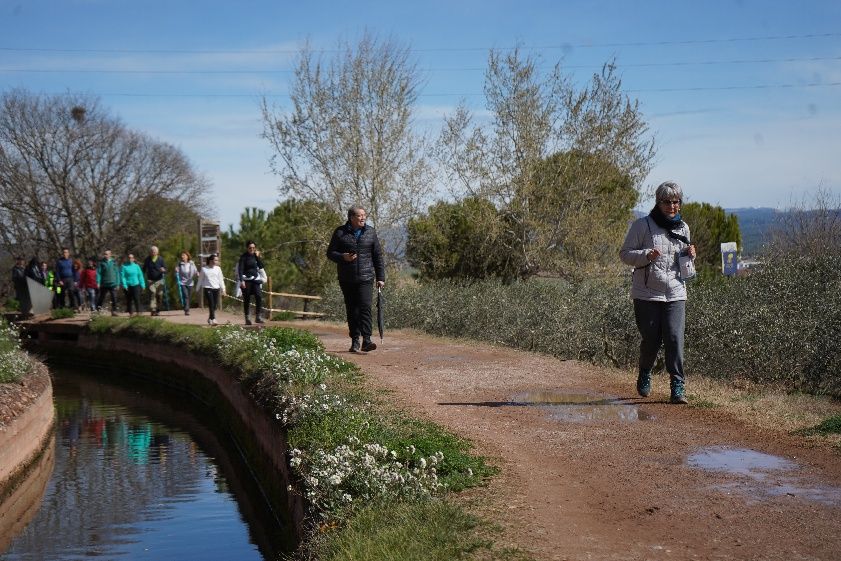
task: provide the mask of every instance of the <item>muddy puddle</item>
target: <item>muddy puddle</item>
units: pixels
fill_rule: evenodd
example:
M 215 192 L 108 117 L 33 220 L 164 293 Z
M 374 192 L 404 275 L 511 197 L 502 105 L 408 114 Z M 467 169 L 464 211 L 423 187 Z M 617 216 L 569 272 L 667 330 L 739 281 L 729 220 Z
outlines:
M 531 406 L 544 408 L 552 419 L 569 422 L 604 421 L 618 420 L 631 422 L 635 421 L 654 420 L 654 416 L 640 409 L 637 405 L 628 403 L 616 397 L 605 396 L 583 393 L 570 393 L 550 391 L 537 391 L 535 392 L 525 392 L 514 395 L 506 405 L 515 406 Z
M 727 481 L 711 486 L 715 489 L 728 494 L 740 494 L 750 501 L 759 501 L 779 497 L 792 497 L 833 506 L 841 506 L 841 488 L 824 484 L 811 474 L 805 471 L 801 465 L 789 459 L 756 451 L 751 449 L 725 446 L 714 446 L 700 449 L 687 457 L 686 463 L 691 467 L 720 474 L 726 477 Z

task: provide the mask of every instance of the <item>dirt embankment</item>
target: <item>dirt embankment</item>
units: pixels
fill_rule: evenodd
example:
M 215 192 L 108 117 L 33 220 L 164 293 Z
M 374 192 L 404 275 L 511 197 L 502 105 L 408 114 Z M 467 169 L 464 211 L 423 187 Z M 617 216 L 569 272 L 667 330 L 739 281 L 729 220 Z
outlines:
M 538 559 L 837 559 L 841 553 L 841 457 L 837 450 L 817 446 L 781 431 L 759 429 L 740 422 L 724 411 L 668 405 L 668 380 L 658 376 L 652 398 L 637 398 L 632 377 L 580 363 L 480 344 L 450 341 L 409 331 L 391 332 L 379 350 L 366 354 L 349 354 L 346 327 L 315 322 L 290 323 L 318 334 L 329 351 L 358 364 L 377 385 L 390 390 L 403 405 L 475 441 L 479 452 L 495 458 L 503 472 L 491 482 L 482 510 L 504 526 L 503 542 L 532 552 Z

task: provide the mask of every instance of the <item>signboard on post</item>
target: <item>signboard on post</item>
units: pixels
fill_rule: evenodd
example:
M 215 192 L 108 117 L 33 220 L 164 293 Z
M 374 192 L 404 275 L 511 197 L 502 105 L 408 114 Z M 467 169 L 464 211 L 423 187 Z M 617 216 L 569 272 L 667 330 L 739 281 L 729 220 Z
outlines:
M 208 256 L 216 254 L 221 259 L 221 244 L 220 227 L 218 222 L 207 221 L 200 219 L 198 223 L 199 245 L 199 259 L 198 268 L 204 265 Z M 203 291 L 198 290 L 199 300 L 199 305 L 203 308 Z
M 737 246 L 736 242 L 728 242 L 724 243 L 721 243 L 722 271 L 725 276 L 736 276 L 738 269 Z

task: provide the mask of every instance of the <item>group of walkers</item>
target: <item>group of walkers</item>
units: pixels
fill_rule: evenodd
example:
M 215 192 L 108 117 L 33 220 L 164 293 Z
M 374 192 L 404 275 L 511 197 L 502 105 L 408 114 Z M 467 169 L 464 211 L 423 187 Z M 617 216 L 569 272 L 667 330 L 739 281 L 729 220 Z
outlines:
M 101 312 L 108 299 L 112 316 L 118 315 L 118 290 L 123 289 L 126 310 L 130 317 L 141 314 L 143 310 L 141 302 L 145 290 L 150 315 L 158 316 L 164 307 L 169 307 L 166 279 L 168 269 L 157 246 L 151 246 L 148 255 L 140 264 L 131 252 L 120 263 L 114 258 L 110 249 L 106 249 L 100 259 L 88 258 L 85 266 L 80 259 L 71 257 L 70 248 L 62 248 L 61 255 L 50 268 L 49 262 L 33 257 L 27 265 L 22 257 L 17 257 L 12 272 L 13 287 L 22 313 L 27 314 L 33 309 L 27 283 L 27 277 L 52 291 L 52 308 L 67 308 L 76 311 Z M 189 315 L 194 288 L 201 288 L 209 313 L 208 324 L 217 325 L 216 312 L 226 291 L 224 277 L 216 254 L 208 256 L 200 269 L 193 262 L 189 251 L 183 250 L 173 272 L 181 307 L 185 315 Z M 236 272 L 243 295 L 246 324 L 251 324 L 249 309 L 253 295 L 257 308 L 256 323 L 264 323 L 260 315 L 262 283 L 265 279 L 263 263 L 256 251 L 256 245 L 249 241 L 245 252 L 238 261 Z
M 656 190 L 656 203 L 651 212 L 631 225 L 619 253 L 622 261 L 633 269 L 631 294 L 636 322 L 641 338 L 636 388 L 640 396 L 647 397 L 651 391 L 651 375 L 661 346 L 665 346 L 665 367 L 670 377 L 671 403 L 686 404 L 683 359 L 687 290 L 686 281 L 694 275 L 695 246 L 690 242 L 690 229 L 680 216 L 683 190 L 676 182 L 663 182 Z M 116 288 L 123 287 L 129 316 L 141 313 L 140 293 L 148 288 L 150 313 L 158 316 L 166 286 L 164 280 L 167 269 L 157 247 L 152 246 L 141 267 L 129 253 L 122 265 L 118 265 L 108 249 L 99 261 L 88 259 L 86 268 L 64 248 L 53 269 L 35 257 L 25 267 L 22 258 L 17 259 L 12 276 L 22 311 L 28 311 L 28 298 L 25 294 L 26 276 L 56 291 L 55 306 L 80 308 L 86 303 L 90 310 L 100 310 L 106 297 L 110 297 L 112 315 L 116 315 Z M 354 206 L 348 210 L 346 223 L 335 229 L 326 252 L 327 258 L 336 263 L 339 284 L 343 294 L 352 352 L 369 352 L 378 348 L 373 341 L 371 305 L 374 286 L 379 290 L 385 285 L 385 268 L 381 246 L 374 228 L 368 224 L 365 208 Z M 208 324 L 216 325 L 215 313 L 221 296 L 227 294 L 218 256 L 211 254 L 199 272 L 191 260 L 189 252 L 183 251 L 174 273 L 185 315 L 190 313 L 190 301 L 194 284 L 202 289 L 209 309 Z M 250 302 L 253 296 L 256 306 L 255 322 L 261 324 L 262 284 L 266 279 L 264 265 L 253 241 L 248 241 L 235 269 L 238 291 L 242 292 L 245 325 L 251 325 Z

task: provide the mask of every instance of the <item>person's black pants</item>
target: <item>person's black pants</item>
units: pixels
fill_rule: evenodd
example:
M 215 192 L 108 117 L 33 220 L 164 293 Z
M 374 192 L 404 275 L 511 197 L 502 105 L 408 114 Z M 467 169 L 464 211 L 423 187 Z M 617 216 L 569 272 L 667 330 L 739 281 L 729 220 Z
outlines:
M 140 294 L 142 289 L 140 285 L 136 285 L 134 286 L 128 286 L 126 290 L 127 311 L 130 315 L 132 312 L 132 303 L 134 306 L 136 313 L 141 313 L 140 302 Z
M 97 309 L 101 309 L 105 299 L 106 294 L 110 295 L 111 305 L 111 311 L 116 313 L 117 303 L 116 287 L 100 287 L 96 305 Z
M 253 281 L 245 281 L 245 288 L 242 292 L 244 312 L 245 317 L 249 317 L 250 313 L 250 306 L 251 296 L 254 295 L 256 310 L 255 316 L 260 319 L 261 315 L 262 302 L 261 287 L 262 283 Z
M 219 297 L 220 289 L 204 288 L 204 295 L 208 305 L 209 313 L 209 320 L 215 320 L 215 312 L 218 306 Z
M 349 329 L 349 334 L 351 338 L 357 338 L 361 335 L 364 340 L 369 340 L 372 333 L 372 319 L 371 310 L 373 290 L 373 281 L 353 283 L 339 283 L 342 291 L 346 308 L 347 321 Z

